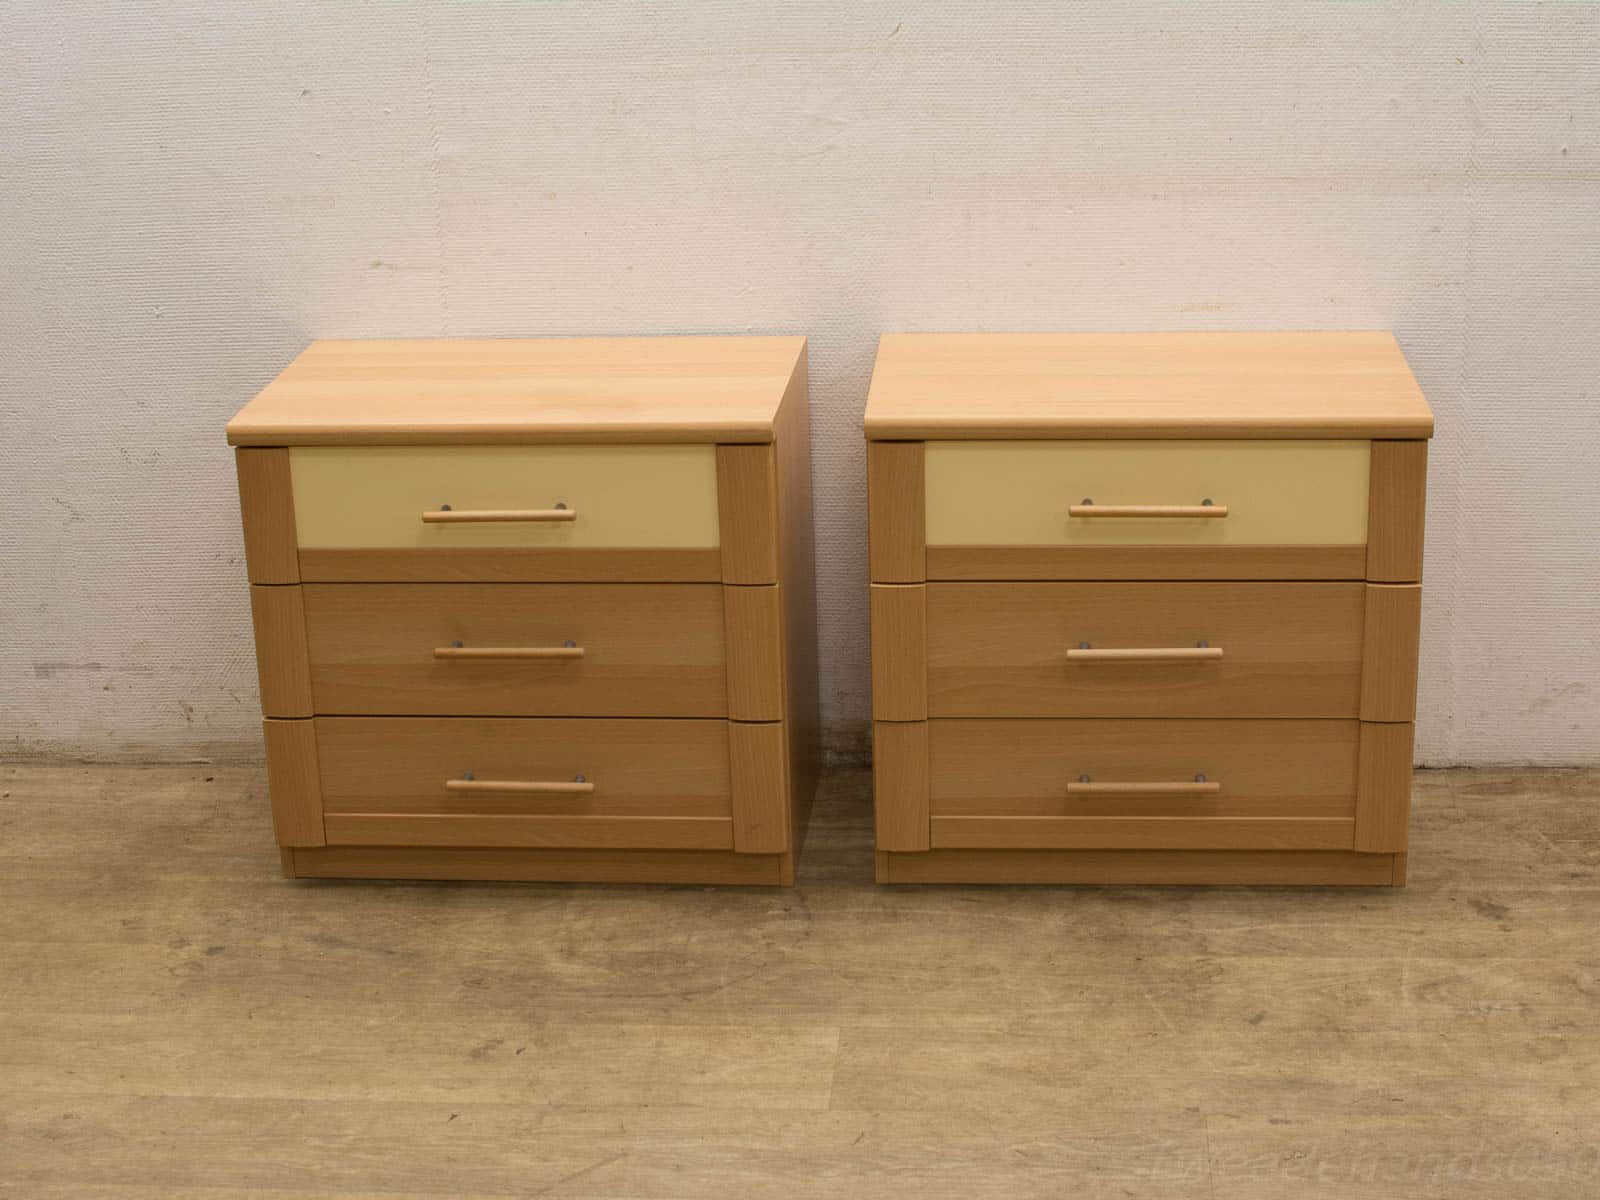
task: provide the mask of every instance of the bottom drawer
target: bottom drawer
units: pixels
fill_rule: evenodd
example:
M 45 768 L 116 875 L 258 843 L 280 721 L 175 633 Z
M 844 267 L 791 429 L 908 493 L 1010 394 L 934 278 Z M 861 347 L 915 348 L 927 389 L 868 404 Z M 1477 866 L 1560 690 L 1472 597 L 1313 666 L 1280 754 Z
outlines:
M 326 839 L 330 845 L 533 847 L 676 849 L 731 849 L 733 844 L 728 725 L 723 720 L 538 718 L 322 717 L 314 719 Z
M 1361 728 L 1355 720 L 937 719 L 928 722 L 930 846 L 935 849 L 1220 849 L 1348 850 L 1353 846 Z

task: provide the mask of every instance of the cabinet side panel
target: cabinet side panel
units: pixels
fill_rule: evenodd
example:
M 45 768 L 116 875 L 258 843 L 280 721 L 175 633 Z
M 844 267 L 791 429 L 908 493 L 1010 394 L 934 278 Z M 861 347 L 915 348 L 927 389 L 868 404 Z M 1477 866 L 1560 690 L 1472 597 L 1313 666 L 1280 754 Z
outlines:
M 784 658 L 784 717 L 788 746 L 792 854 L 800 853 L 820 771 L 820 731 L 814 531 L 807 364 L 807 354 L 803 347 L 776 419 L 781 586 Z

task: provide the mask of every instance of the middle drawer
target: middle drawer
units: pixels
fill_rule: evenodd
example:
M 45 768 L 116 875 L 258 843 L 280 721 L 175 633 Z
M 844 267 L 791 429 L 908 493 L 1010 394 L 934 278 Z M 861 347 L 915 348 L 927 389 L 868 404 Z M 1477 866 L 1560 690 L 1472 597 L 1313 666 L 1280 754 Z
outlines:
M 989 717 L 1353 717 L 1359 713 L 1365 585 L 1354 583 L 930 583 L 926 585 L 927 715 Z
M 722 587 L 716 584 L 304 584 L 304 607 L 313 703 L 318 714 L 403 715 L 721 717 L 728 713 Z

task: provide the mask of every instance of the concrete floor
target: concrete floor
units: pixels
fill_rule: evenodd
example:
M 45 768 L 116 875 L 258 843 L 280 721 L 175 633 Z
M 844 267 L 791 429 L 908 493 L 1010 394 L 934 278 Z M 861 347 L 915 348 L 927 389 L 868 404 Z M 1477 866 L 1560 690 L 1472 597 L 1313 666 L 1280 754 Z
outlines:
M 888 890 L 871 884 L 868 775 L 842 772 L 825 783 L 797 890 L 291 882 L 278 878 L 258 769 L 0 767 L 0 1197 L 474 1196 L 778 1198 L 821 1196 L 996 1197 L 1595 1197 L 1600 1194 L 1600 772 L 1435 772 L 1418 775 L 1410 887 L 1401 892 L 944 888 Z

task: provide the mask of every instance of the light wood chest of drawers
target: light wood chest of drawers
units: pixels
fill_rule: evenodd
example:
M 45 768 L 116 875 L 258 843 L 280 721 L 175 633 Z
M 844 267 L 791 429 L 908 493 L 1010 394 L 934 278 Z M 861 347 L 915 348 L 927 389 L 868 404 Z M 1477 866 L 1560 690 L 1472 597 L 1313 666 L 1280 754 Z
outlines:
M 228 425 L 236 452 L 275 829 L 287 875 L 771 884 L 791 884 L 816 773 L 815 614 L 805 339 L 756 337 L 316 342 Z
M 880 344 L 867 410 L 877 876 L 880 882 L 1398 884 L 1404 881 L 1418 643 L 1426 454 L 1433 418 L 1392 336 L 1385 333 L 886 335 Z

